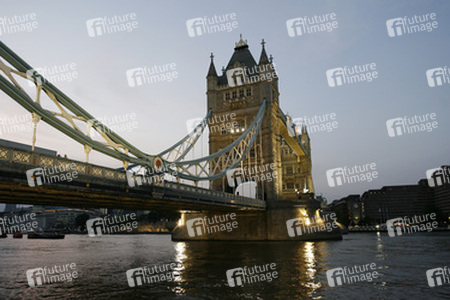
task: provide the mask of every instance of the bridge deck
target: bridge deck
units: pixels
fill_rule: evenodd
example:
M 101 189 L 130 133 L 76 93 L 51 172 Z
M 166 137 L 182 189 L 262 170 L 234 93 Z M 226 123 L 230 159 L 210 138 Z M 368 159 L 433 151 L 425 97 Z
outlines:
M 252 210 L 266 210 L 266 202 L 262 200 L 243 197 L 235 195 L 167 181 L 157 184 L 129 187 L 125 172 L 59 157 L 47 155 L 0 146 L 0 203 L 9 203 L 47 205 L 77 207 L 97 207 L 148 210 L 156 209 L 171 210 L 193 210 L 197 211 L 206 210 L 235 210 L 239 209 Z M 56 167 L 66 167 L 73 163 L 76 167 L 77 177 L 72 180 L 46 184 L 30 187 L 27 180 L 26 171 L 42 167 L 51 168 Z

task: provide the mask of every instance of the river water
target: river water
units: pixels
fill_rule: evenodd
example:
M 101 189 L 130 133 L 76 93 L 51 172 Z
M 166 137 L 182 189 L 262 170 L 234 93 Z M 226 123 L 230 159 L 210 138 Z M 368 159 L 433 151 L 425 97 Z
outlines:
M 428 287 L 426 270 L 450 265 L 450 233 L 431 233 L 405 235 L 391 238 L 385 233 L 353 233 L 345 236 L 343 241 L 296 242 L 172 242 L 169 235 L 113 235 L 90 238 L 86 235 L 67 235 L 64 240 L 15 240 L 10 237 L 0 240 L 0 299 L 174 299 L 184 295 L 186 299 L 450 299 L 450 284 L 433 287 Z M 327 281 L 326 271 L 330 269 L 375 263 L 379 277 L 370 282 L 364 281 L 330 287 Z M 247 266 L 274 264 L 278 276 L 270 282 L 263 281 L 230 287 L 227 281 L 226 270 Z M 26 271 L 30 269 L 64 265 L 76 263 L 77 278 L 70 282 L 59 282 L 29 287 Z M 136 268 L 167 265 L 175 262 L 174 281 L 163 281 L 144 284 L 130 288 L 125 271 Z

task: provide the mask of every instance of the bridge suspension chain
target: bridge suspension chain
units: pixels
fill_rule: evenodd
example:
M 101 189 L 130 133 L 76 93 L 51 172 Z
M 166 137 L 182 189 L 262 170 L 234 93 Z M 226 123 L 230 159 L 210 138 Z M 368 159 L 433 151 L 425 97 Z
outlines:
M 87 161 L 89 152 L 93 149 L 123 162 L 125 171 L 134 166 L 141 166 L 156 173 L 164 172 L 174 174 L 178 177 L 196 182 L 203 180 L 212 180 L 226 176 L 226 170 L 234 168 L 244 159 L 252 146 L 260 128 L 264 116 L 266 101 L 264 101 L 253 123 L 232 143 L 223 149 L 213 154 L 194 160 L 184 161 L 185 157 L 193 148 L 206 129 L 211 110 L 199 125 L 193 131 L 171 147 L 157 155 L 152 155 L 145 153 L 132 145 L 86 111 L 42 76 L 2 42 L 0 40 L 0 69 L 6 76 L 0 75 L 0 88 L 9 96 L 32 114 L 32 119 L 35 126 L 32 143 L 33 150 L 36 142 L 36 125 L 41 119 L 59 131 L 83 145 L 85 150 Z M 33 83 L 36 88 L 35 101 L 19 83 L 14 76 L 20 77 Z M 43 107 L 43 95 L 46 95 L 59 111 L 52 111 Z M 91 135 L 91 129 L 95 130 L 105 141 L 99 141 L 94 139 Z M 84 133 L 79 123 L 84 123 L 87 132 Z M 8 66 L 3 60 L 10 64 Z
M 6 65 L 2 59 L 0 59 L 0 68 L 9 80 L 0 74 L 0 88 L 15 101 L 31 113 L 35 127 L 40 120 L 44 121 L 55 128 L 84 146 L 86 154 L 86 160 L 88 161 L 89 152 L 93 149 L 114 158 L 121 160 L 125 167 L 129 162 L 155 168 L 161 163 L 158 157 L 144 153 L 126 141 L 78 105 L 35 70 L 4 44 L 0 41 L 0 57 L 10 64 L 10 66 Z M 27 80 L 35 85 L 36 89 L 35 102 L 32 98 L 19 83 L 13 75 L 18 76 Z M 43 95 L 47 96 L 59 111 L 52 111 L 43 107 Z M 99 141 L 93 139 L 90 133 L 92 128 L 105 140 Z M 36 129 L 34 129 L 32 147 L 34 147 L 36 140 Z M 84 133 L 78 123 L 85 123 L 86 133 Z
M 210 118 L 212 111 L 210 110 L 203 120 L 187 135 L 177 143 L 173 145 L 173 146 L 158 154 L 159 156 L 164 158 L 167 162 L 176 162 L 180 161 L 185 158 L 187 154 L 191 151 L 199 139 L 203 134 Z
M 231 144 L 219 151 L 208 156 L 193 160 L 187 161 L 176 161 L 172 163 L 177 169 L 169 168 L 170 172 L 177 172 L 180 178 L 194 181 L 207 180 L 214 180 L 226 176 L 226 172 L 237 167 L 244 159 L 252 147 L 260 129 L 264 117 L 266 104 L 266 100 L 264 100 L 260 108 L 258 113 L 250 126 Z

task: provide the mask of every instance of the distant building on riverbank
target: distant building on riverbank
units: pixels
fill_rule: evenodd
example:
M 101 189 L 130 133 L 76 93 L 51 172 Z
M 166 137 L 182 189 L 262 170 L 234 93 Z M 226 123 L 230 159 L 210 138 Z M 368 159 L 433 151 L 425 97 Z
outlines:
M 386 220 L 399 217 L 421 215 L 434 212 L 438 215 L 438 220 L 442 223 L 450 224 L 450 174 L 444 174 L 443 180 L 437 184 L 428 182 L 432 179 L 421 179 L 418 184 L 412 185 L 385 186 L 380 189 L 374 189 L 366 191 L 361 195 L 350 195 L 341 199 L 334 201 L 327 207 L 336 213 L 338 221 L 345 225 L 372 224 L 381 224 L 386 222 Z M 450 170 L 450 167 L 442 166 L 441 170 Z M 360 222 L 357 222 L 358 215 Z
M 386 186 L 378 190 L 369 190 L 362 194 L 361 199 L 364 206 L 364 217 L 367 222 L 372 222 L 376 221 L 377 224 L 384 223 L 389 219 L 396 218 L 400 216 L 411 216 L 424 214 L 432 207 L 433 199 L 431 190 L 427 185 L 420 181 L 418 185 Z
M 329 205 L 329 209 L 335 212 L 338 222 L 346 226 L 353 225 L 359 225 L 362 219 L 362 206 L 361 199 L 359 194 L 353 194 L 339 200 L 335 200 Z

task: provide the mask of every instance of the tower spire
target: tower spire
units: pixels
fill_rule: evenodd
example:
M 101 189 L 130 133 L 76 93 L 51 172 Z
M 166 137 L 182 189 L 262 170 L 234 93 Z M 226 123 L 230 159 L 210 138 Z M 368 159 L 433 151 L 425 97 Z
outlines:
M 240 38 L 239 42 L 235 43 L 235 50 L 241 48 L 247 47 L 248 48 L 247 40 L 244 41 L 242 37 L 242 33 L 240 34 Z
M 259 65 L 264 64 L 268 64 L 269 62 L 269 58 L 268 60 L 267 54 L 265 50 L 265 43 L 266 43 L 263 38 L 261 44 L 262 45 L 262 49 L 259 61 Z
M 217 77 L 217 74 L 216 69 L 214 63 L 214 56 L 212 52 L 210 56 L 211 60 L 211 61 L 209 69 L 207 76 L 210 77 L 208 76 L 213 76 Z
M 302 125 L 302 135 L 305 134 L 307 134 L 307 129 L 306 125 L 305 120 L 303 120 Z

